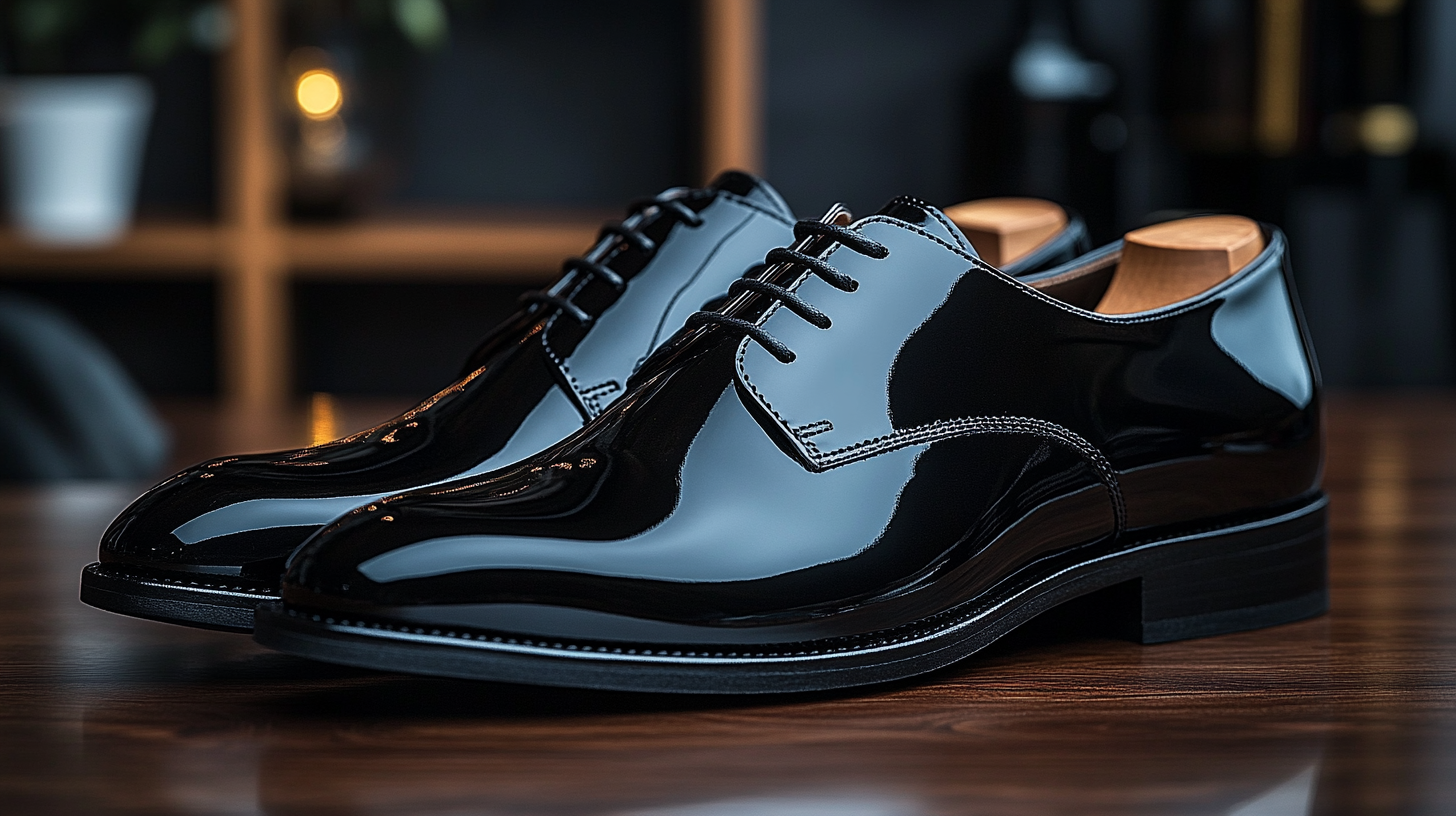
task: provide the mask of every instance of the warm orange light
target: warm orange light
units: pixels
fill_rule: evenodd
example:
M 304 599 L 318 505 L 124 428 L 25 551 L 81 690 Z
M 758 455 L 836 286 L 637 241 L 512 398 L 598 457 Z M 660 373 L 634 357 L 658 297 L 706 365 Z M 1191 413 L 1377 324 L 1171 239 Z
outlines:
M 296 101 L 302 112 L 310 118 L 320 120 L 330 118 L 337 114 L 343 102 L 342 88 L 337 76 L 331 71 L 324 69 L 315 69 L 303 73 L 297 81 L 295 88 Z
M 337 427 L 335 404 L 333 397 L 327 393 L 314 393 L 311 398 L 310 411 L 310 431 L 311 445 L 317 446 L 329 443 L 337 438 Z
M 1418 135 L 1418 125 L 1415 117 L 1407 107 L 1396 104 L 1379 104 L 1367 108 L 1359 118 L 1358 131 L 1361 144 L 1370 153 L 1381 156 L 1397 156 L 1405 153 L 1413 147 Z

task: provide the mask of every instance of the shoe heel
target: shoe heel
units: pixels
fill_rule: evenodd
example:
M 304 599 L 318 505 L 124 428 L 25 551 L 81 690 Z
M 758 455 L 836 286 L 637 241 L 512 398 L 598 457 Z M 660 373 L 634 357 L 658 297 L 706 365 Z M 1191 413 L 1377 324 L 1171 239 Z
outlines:
M 1328 535 L 1327 502 L 1323 497 L 1308 508 L 1268 521 L 1199 535 L 1178 542 L 1166 552 L 1170 566 L 1150 569 L 1137 581 L 1140 611 L 1133 639 L 1152 644 L 1254 629 L 1314 617 L 1327 611 L 1329 605 L 1327 563 Z

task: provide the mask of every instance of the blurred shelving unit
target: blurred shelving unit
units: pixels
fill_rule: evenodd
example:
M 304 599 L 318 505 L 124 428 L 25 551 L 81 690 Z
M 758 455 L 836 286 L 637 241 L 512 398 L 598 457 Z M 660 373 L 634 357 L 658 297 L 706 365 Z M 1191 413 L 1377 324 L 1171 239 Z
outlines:
M 284 214 L 282 148 L 277 127 L 280 35 L 278 0 L 231 0 L 235 34 L 218 71 L 220 219 L 213 223 L 139 223 L 119 243 L 102 249 L 64 250 L 29 245 L 12 232 L 0 229 L 0 276 L 43 274 L 127 280 L 215 277 L 218 282 L 221 370 L 225 398 L 234 408 L 276 408 L 290 397 L 292 355 L 290 285 L 293 279 L 367 280 L 398 277 L 536 283 L 551 279 L 562 259 L 588 247 L 599 225 L 576 216 L 545 217 L 530 221 L 490 219 L 440 222 L 367 220 L 326 226 L 289 224 Z M 703 73 L 702 176 L 707 179 L 725 167 L 759 170 L 762 139 L 759 91 L 761 0 L 701 0 Z
M 220 229 L 206 223 L 143 223 L 134 226 L 120 242 L 100 249 L 58 249 L 32 244 L 22 239 L 11 229 L 0 231 L 0 273 L 41 272 L 48 276 L 63 275 L 91 277 L 101 276 L 123 278 L 193 278 L 212 275 L 221 255 Z

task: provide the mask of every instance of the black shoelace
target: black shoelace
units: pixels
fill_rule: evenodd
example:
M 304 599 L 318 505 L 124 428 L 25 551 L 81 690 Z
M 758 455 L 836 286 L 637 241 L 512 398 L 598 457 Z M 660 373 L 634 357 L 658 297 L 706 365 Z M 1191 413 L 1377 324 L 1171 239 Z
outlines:
M 702 217 L 677 198 L 665 195 L 634 201 L 628 207 L 629 218 L 656 206 L 664 216 L 673 217 L 690 227 L 697 227 L 703 223 Z M 589 323 L 593 317 L 569 299 L 546 290 L 535 290 L 524 293 L 517 301 L 523 305 L 541 304 L 568 314 L 582 324 Z M 563 262 L 563 275 L 575 272 L 604 281 L 620 292 L 625 288 L 626 282 L 618 273 L 603 264 L 584 257 L 572 257 Z M 614 236 L 645 254 L 653 253 L 657 244 L 641 231 L 643 224 L 628 227 L 623 220 L 604 225 L 596 240 L 598 244 L 608 236 Z
M 796 358 L 795 352 L 756 323 L 715 311 L 699 311 L 688 318 L 686 325 L 690 327 L 708 324 L 715 325 L 742 336 L 750 337 L 782 363 L 792 363 Z M 828 329 L 833 323 L 828 316 L 785 287 L 761 279 L 745 277 L 734 282 L 729 289 L 730 299 L 744 292 L 756 293 L 778 302 L 817 328 Z M 800 244 L 812 237 L 829 238 L 855 252 L 876 259 L 888 258 L 888 248 L 848 228 L 819 221 L 799 221 L 794 228 L 794 233 Z M 849 293 L 858 289 L 858 283 L 823 260 L 792 248 L 776 248 L 768 253 L 764 261 L 770 266 L 781 264 L 806 269 L 835 288 Z M 757 275 L 767 267 L 760 266 L 750 270 L 749 275 Z

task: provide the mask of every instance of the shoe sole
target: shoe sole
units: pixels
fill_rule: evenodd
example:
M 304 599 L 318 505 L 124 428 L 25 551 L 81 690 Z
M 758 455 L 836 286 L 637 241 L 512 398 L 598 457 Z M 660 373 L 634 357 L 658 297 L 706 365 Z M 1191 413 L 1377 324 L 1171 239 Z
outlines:
M 253 632 L 254 610 L 262 602 L 278 600 L 277 591 L 259 582 L 232 576 L 213 576 L 179 572 L 167 572 L 111 563 L 93 563 L 82 571 L 80 601 L 106 611 L 168 623 L 241 633 Z
M 1327 499 L 1322 495 L 1301 508 L 1262 520 L 1128 543 L 1096 556 L 1080 547 L 1037 561 L 975 600 L 915 624 L 855 640 L 827 640 L 788 645 L 731 647 L 566 641 L 458 628 L 432 629 L 381 620 L 327 617 L 274 602 L 257 608 L 255 639 L 262 645 L 301 656 L 344 665 L 461 678 L 542 685 L 647 692 L 702 693 L 774 693 L 825 690 L 898 680 L 942 668 L 974 653 L 1041 613 L 1078 597 L 1114 587 L 1112 611 L 1128 636 L 1144 643 L 1158 643 L 1256 629 L 1318 616 L 1328 609 L 1327 549 L 1328 543 Z

